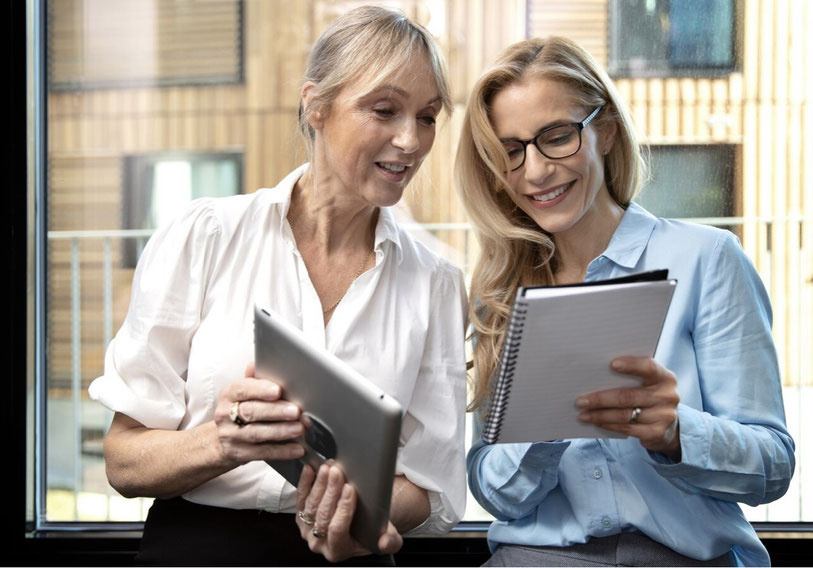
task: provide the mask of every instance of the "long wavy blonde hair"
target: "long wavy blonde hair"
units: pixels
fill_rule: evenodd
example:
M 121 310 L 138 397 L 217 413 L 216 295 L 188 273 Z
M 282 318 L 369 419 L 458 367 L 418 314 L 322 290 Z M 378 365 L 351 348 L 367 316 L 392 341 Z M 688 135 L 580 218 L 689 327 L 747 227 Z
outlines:
M 480 78 L 474 87 L 464 119 L 455 164 L 456 184 L 481 248 L 472 276 L 469 314 L 476 340 L 473 348 L 474 392 L 469 411 L 483 407 L 492 387 L 492 378 L 497 367 L 510 311 L 518 286 L 551 284 L 556 270 L 556 251 L 553 239 L 513 202 L 505 190 L 509 184 L 504 173 L 509 170 L 507 155 L 492 126 L 489 111 L 495 95 L 506 88 L 528 78 L 542 78 L 560 82 L 567 86 L 573 103 L 590 109 L 605 105 L 594 124 L 600 129 L 615 121 L 617 129 L 613 145 L 605 160 L 605 181 L 612 198 L 623 208 L 627 207 L 639 189 L 645 176 L 645 165 L 629 113 L 610 78 L 590 54 L 573 41 L 562 37 L 551 37 L 547 39 L 531 39 L 511 45 Z

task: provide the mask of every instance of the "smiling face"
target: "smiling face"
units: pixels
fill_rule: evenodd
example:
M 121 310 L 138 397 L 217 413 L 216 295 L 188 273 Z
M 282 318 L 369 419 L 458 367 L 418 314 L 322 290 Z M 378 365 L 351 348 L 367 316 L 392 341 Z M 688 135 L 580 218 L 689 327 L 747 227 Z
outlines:
M 580 232 L 589 226 L 592 230 L 615 221 L 606 212 L 617 207 L 609 194 L 604 178 L 604 153 L 610 149 L 615 130 L 613 126 L 600 129 L 595 120 L 583 128 L 581 149 L 567 158 L 551 159 L 541 154 L 533 144 L 527 145 L 525 163 L 520 168 L 507 174 L 510 185 L 506 190 L 514 202 L 544 230 L 561 238 L 572 231 Z M 558 81 L 531 77 L 506 87 L 494 96 L 491 106 L 490 120 L 497 137 L 502 140 L 513 139 L 528 140 L 550 126 L 581 122 L 595 109 L 574 104 L 574 98 L 566 85 Z
M 415 58 L 400 72 L 370 93 L 359 95 L 363 86 L 363 79 L 351 84 L 343 90 L 332 104 L 326 117 L 314 116 L 310 122 L 316 132 L 314 151 L 315 170 L 319 180 L 321 192 L 326 183 L 330 191 L 358 200 L 363 204 L 379 207 L 393 205 L 399 201 L 406 186 L 415 174 L 434 142 L 436 118 L 443 106 L 431 68 L 424 56 Z

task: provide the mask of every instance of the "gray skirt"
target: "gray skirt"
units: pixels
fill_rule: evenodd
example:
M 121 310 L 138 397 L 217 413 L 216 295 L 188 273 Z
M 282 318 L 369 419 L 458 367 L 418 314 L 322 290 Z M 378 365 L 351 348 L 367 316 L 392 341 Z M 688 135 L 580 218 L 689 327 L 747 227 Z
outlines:
M 697 560 L 680 554 L 640 533 L 622 533 L 614 536 L 590 539 L 587 543 L 564 547 L 544 546 L 538 547 L 508 544 L 502 544 L 483 566 L 557 566 L 561 567 L 586 566 L 732 566 L 732 561 L 728 553 L 711 560 Z

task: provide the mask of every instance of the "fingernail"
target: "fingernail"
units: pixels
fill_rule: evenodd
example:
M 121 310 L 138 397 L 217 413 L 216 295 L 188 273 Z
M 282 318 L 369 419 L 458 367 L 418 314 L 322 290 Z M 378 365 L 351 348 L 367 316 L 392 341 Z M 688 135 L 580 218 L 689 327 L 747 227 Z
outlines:
M 611 368 L 614 370 L 619 371 L 623 370 L 625 366 L 623 362 L 619 360 L 613 360 L 611 363 Z
M 288 405 L 284 410 L 284 416 L 290 418 L 294 418 L 298 417 L 299 411 L 298 407 L 294 405 Z
M 589 402 L 587 398 L 581 397 L 576 399 L 575 404 L 577 408 L 584 408 L 588 406 Z

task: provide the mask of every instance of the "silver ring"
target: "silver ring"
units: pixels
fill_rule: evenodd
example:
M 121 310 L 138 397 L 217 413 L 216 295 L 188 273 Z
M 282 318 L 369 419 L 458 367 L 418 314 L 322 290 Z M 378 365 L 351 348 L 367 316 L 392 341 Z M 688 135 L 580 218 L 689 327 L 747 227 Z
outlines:
M 632 410 L 631 415 L 629 421 L 629 423 L 637 423 L 640 415 L 642 411 L 641 407 L 634 407 Z
M 239 428 L 247 424 L 245 420 L 240 417 L 239 412 L 239 407 L 240 401 L 236 401 L 232 403 L 230 408 L 229 417 Z
M 327 532 L 314 528 L 312 532 L 313 535 L 318 538 L 322 538 L 326 536 Z
M 298 516 L 301 521 L 307 525 L 314 525 L 315 521 L 315 520 L 304 512 L 304 510 L 300 510 L 298 513 Z

